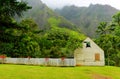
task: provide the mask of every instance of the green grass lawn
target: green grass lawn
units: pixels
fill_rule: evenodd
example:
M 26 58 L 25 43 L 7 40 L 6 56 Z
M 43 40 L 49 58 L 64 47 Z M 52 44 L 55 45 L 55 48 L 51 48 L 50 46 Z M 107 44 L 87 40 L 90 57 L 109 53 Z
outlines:
M 0 64 L 0 79 L 120 79 L 120 68 L 118 67 L 112 67 L 108 66 L 102 67 L 46 67 L 36 66 L 20 65 L 14 65 L 4 64 Z

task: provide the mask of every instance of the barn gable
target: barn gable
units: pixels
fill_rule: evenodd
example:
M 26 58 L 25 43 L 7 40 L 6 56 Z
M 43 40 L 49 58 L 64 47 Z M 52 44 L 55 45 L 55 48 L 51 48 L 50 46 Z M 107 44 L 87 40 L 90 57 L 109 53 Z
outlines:
M 104 66 L 105 65 L 104 58 L 104 51 L 95 43 L 89 38 L 86 38 L 83 42 L 83 47 L 81 48 L 76 49 L 74 53 L 74 57 L 76 61 L 76 65 L 80 65 L 93 66 Z

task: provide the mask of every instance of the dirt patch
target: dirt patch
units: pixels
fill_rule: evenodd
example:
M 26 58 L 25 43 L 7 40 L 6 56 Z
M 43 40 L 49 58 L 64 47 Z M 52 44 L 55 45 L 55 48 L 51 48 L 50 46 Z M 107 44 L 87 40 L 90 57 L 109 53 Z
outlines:
M 110 77 L 97 74 L 94 74 L 92 75 L 93 79 L 113 79 Z

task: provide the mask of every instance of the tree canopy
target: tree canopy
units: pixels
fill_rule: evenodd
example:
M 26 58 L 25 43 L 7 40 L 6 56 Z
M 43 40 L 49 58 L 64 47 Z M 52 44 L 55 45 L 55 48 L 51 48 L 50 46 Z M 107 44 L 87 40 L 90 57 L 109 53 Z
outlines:
M 108 23 L 104 22 L 100 23 L 99 27 L 98 25 L 97 33 L 100 35 L 99 38 L 97 38 L 96 42 L 103 48 L 105 52 L 106 62 L 107 65 L 113 65 L 120 66 L 120 23 L 119 25 L 120 21 L 120 18 L 119 20 L 120 16 L 120 12 L 116 14 L 113 16 L 113 19 L 111 23 Z
M 5 16 L 12 16 L 12 17 L 16 15 L 17 14 L 19 16 L 21 16 L 23 12 L 29 10 L 27 9 L 31 9 L 31 7 L 26 5 L 28 4 L 27 3 L 23 1 L 19 0 L 0 0 L 0 17 Z
M 55 57 L 53 58 L 65 56 L 68 57 L 72 57 L 73 55 L 74 50 L 78 47 L 81 47 L 81 44 L 85 37 L 83 34 L 76 32 L 75 31 L 63 28 L 59 28 L 58 26 L 60 25 L 61 19 L 59 18 L 51 17 L 47 20 L 48 22 L 47 26 L 50 26 L 50 28 L 44 31 L 40 29 L 33 19 L 29 19 L 29 18 L 21 20 L 20 22 L 17 22 L 14 18 L 15 15 L 22 16 L 22 14 L 25 10 L 26 11 L 32 7 L 28 6 L 26 2 L 14 0 L 0 0 L 0 54 L 4 54 L 8 56 L 9 57 L 29 57 L 27 56 L 34 57 Z

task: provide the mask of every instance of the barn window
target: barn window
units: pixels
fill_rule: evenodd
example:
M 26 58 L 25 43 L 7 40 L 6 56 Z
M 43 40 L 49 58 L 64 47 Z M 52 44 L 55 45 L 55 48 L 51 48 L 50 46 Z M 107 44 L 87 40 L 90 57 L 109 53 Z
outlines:
M 95 61 L 100 61 L 100 55 L 101 54 L 97 53 L 95 55 Z
M 86 48 L 89 47 L 91 47 L 90 42 L 86 41 L 83 43 L 86 43 Z

